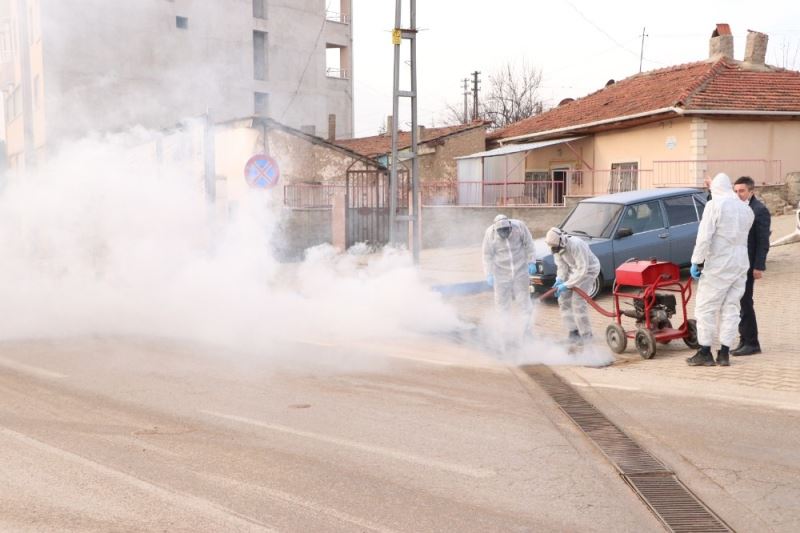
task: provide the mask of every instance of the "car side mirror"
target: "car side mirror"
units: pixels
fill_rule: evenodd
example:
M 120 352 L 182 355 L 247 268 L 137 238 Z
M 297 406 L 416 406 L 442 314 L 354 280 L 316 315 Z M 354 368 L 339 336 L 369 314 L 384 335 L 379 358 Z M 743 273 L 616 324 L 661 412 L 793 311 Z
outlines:
M 633 231 L 631 228 L 625 227 L 620 227 L 616 233 L 616 237 L 615 238 L 619 239 L 633 235 Z

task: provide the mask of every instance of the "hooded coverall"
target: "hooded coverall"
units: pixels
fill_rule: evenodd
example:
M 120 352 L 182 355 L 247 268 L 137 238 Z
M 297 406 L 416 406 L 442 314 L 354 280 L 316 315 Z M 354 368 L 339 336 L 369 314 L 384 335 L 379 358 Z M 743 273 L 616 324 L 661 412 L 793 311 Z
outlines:
M 695 312 L 697 324 L 698 341 L 701 346 L 711 346 L 719 323 L 719 340 L 722 345 L 731 347 L 737 336 L 740 317 L 740 301 L 745 289 L 749 261 L 747 245 L 748 233 L 755 217 L 751 208 L 734 194 L 729 177 L 721 172 L 712 180 L 711 187 L 712 199 L 706 204 L 699 227 L 691 262 L 698 265 L 704 264 L 698 285 Z
M 483 264 L 485 275 L 494 275 L 494 298 L 496 307 L 501 310 L 509 310 L 513 300 L 521 310 L 526 312 L 531 310 L 532 306 L 530 298 L 530 278 L 527 265 L 535 261 L 534 243 L 530 231 L 523 222 L 502 216 L 498 216 L 495 223 L 486 230 L 482 245 L 483 257 Z M 495 229 L 504 221 L 511 222 L 511 232 L 508 238 L 502 238 Z
M 554 255 L 554 260 L 557 270 L 557 277 L 564 281 L 565 287 L 570 288 L 578 287 L 589 294 L 601 269 L 599 261 L 584 240 L 579 237 L 574 237 L 564 234 L 561 238 L 562 249 Z M 587 338 L 592 335 L 591 325 L 588 313 L 588 304 L 583 298 L 570 290 L 563 293 L 558 299 L 559 308 L 562 316 L 562 321 L 568 332 L 578 331 L 581 337 Z

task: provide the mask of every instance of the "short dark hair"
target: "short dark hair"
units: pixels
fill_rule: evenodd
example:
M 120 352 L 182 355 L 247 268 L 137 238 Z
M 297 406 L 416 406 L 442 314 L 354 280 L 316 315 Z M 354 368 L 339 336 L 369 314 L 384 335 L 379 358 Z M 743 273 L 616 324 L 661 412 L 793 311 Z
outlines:
M 741 176 L 735 181 L 734 185 L 743 184 L 750 190 L 752 191 L 755 187 L 755 183 L 753 179 L 751 177 L 747 176 Z

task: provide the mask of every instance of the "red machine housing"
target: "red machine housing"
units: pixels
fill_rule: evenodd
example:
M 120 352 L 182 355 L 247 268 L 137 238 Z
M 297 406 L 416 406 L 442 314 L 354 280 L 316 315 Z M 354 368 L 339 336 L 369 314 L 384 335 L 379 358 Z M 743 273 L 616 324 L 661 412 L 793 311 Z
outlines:
M 651 258 L 650 260 L 631 260 L 617 267 L 613 292 L 614 300 L 614 315 L 616 322 L 607 327 L 606 338 L 611 349 L 617 353 L 624 351 L 627 344 L 627 339 L 633 339 L 636 348 L 641 357 L 648 359 L 655 355 L 657 343 L 665 344 L 674 339 L 682 339 L 690 348 L 697 348 L 697 334 L 695 321 L 688 319 L 686 307 L 692 292 L 690 277 L 684 285 L 680 281 L 680 270 L 677 264 Z M 683 323 L 677 328 L 660 326 L 651 322 L 652 310 L 658 305 L 657 290 L 659 294 L 668 293 L 679 293 L 683 315 Z M 643 315 L 635 330 L 625 330 L 622 326 L 623 312 L 620 305 L 620 299 L 640 300 L 638 307 L 643 310 Z

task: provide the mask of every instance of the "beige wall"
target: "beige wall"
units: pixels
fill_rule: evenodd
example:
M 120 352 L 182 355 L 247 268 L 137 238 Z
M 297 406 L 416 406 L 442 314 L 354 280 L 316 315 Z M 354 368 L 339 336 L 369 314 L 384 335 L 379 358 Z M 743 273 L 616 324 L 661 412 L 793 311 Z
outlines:
M 709 166 L 710 172 L 723 171 L 734 177 L 741 175 L 750 175 L 759 184 L 769 180 L 769 169 L 760 163 L 741 163 L 731 162 L 726 164 L 725 160 L 749 159 L 764 160 L 781 160 L 780 172 L 775 172 L 781 181 L 787 173 L 800 171 L 800 122 L 783 120 L 767 121 L 709 120 L 707 132 L 708 138 L 708 160 L 721 162 Z
M 612 164 L 636 162 L 639 170 L 644 172 L 640 174 L 640 189 L 650 188 L 654 186 L 654 161 L 684 161 L 696 159 L 695 143 L 692 139 L 690 126 L 691 120 L 683 117 L 629 129 L 599 133 L 594 136 L 595 148 L 595 164 L 594 191 L 606 191 Z

